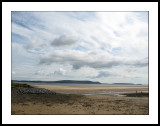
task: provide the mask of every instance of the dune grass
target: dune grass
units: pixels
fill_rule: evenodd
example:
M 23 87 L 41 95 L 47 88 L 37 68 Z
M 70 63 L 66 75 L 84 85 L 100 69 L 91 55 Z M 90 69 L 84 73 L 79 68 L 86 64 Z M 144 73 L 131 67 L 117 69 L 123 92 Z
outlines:
M 31 88 L 33 87 L 27 84 L 19 83 L 11 82 L 11 87 L 26 88 Z

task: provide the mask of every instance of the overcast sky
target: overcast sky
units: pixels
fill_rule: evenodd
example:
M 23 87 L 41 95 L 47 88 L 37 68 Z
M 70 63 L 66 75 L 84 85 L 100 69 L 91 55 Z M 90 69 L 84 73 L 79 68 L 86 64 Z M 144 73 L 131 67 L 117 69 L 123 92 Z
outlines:
M 148 12 L 30 12 L 20 12 L 12 12 L 12 79 L 21 80 L 87 80 L 98 81 L 106 83 L 137 83 L 148 84 Z

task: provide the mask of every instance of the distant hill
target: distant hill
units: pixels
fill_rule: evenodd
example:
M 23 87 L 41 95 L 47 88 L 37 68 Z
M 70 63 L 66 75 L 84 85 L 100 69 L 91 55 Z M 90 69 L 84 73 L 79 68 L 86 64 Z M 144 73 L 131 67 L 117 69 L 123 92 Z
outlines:
M 27 82 L 40 83 L 66 83 L 79 84 L 102 84 L 99 82 L 87 81 L 86 79 L 86 81 L 72 80 L 66 80 L 52 81 L 34 81 L 20 80 L 12 80 L 12 82 Z

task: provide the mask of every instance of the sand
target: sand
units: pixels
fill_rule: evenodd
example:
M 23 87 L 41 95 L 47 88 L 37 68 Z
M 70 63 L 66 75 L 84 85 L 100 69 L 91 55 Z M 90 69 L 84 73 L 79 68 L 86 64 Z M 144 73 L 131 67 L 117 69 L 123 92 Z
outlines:
M 58 93 L 67 93 L 78 94 L 91 93 L 96 92 L 94 93 L 102 92 L 106 92 L 104 91 L 109 92 L 137 92 L 135 91 L 139 92 L 148 91 L 148 86 L 64 86 L 50 85 L 44 86 L 40 85 L 36 85 L 33 87 L 39 88 L 43 88 L 47 89 L 52 90 Z
M 14 115 L 148 115 L 149 113 L 149 101 L 148 97 L 128 97 L 113 95 L 97 95 L 96 92 L 107 91 L 121 92 L 126 91 L 148 91 L 148 87 L 142 86 L 132 86 L 134 87 L 128 86 L 130 87 L 124 86 L 107 86 L 109 87 L 103 86 L 98 87 L 96 86 L 54 86 L 38 86 L 40 85 L 34 87 L 44 88 L 52 90 L 58 94 L 52 94 L 21 94 L 12 95 L 11 108 L 11 114 Z M 95 94 L 93 95 L 82 95 L 82 93 L 86 93 L 87 92 L 95 92 Z M 62 93 L 70 93 L 68 94 L 60 94 Z

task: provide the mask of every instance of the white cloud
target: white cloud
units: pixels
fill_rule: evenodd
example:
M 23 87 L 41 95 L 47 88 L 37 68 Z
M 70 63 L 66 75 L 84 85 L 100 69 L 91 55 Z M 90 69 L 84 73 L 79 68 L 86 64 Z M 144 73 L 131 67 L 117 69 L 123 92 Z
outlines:
M 62 75 L 65 75 L 66 74 L 66 70 L 62 68 L 60 68 L 59 71 Z
M 12 42 L 12 50 L 13 54 L 20 53 L 17 55 L 25 56 L 27 62 L 31 60 L 30 62 L 34 62 L 34 66 L 38 71 L 40 67 L 45 71 L 46 75 L 56 75 L 58 79 L 58 77 L 67 75 L 71 77 L 75 77 L 73 73 L 81 78 L 87 78 L 87 74 L 90 74 L 92 76 L 101 78 L 103 80 L 107 81 L 105 77 L 106 75 L 110 82 L 112 77 L 107 75 L 117 75 L 117 80 L 125 80 L 119 75 L 123 74 L 127 74 L 126 77 L 131 78 L 128 81 L 137 76 L 142 78 L 141 82 L 146 79 L 147 72 L 140 75 L 136 70 L 133 74 L 124 72 L 120 67 L 124 67 L 128 70 L 133 68 L 142 69 L 142 71 L 147 71 L 141 68 L 147 68 L 149 62 L 144 58 L 148 57 L 148 29 L 147 12 L 79 12 L 14 12 L 12 15 L 12 33 L 19 35 L 19 36 L 14 35 Z M 26 40 L 21 39 L 16 39 L 21 41 L 16 42 L 15 38 L 21 36 L 23 36 Z M 52 71 L 48 71 L 49 69 L 45 66 L 54 66 L 54 64 L 57 68 L 52 67 Z M 17 64 L 21 67 L 21 61 Z M 113 68 L 117 68 L 116 71 L 110 71 L 115 69 Z M 66 69 L 66 67 L 68 64 L 70 67 Z M 104 73 L 108 70 L 109 74 Z M 91 74 L 94 70 L 95 74 Z M 81 75 L 82 72 L 85 75 Z M 38 64 L 39 59 L 39 66 Z
M 29 43 L 26 45 L 26 49 L 31 50 L 37 48 L 42 48 L 42 49 L 47 46 L 47 43 L 46 43 L 41 39 L 35 36 L 31 38 Z

